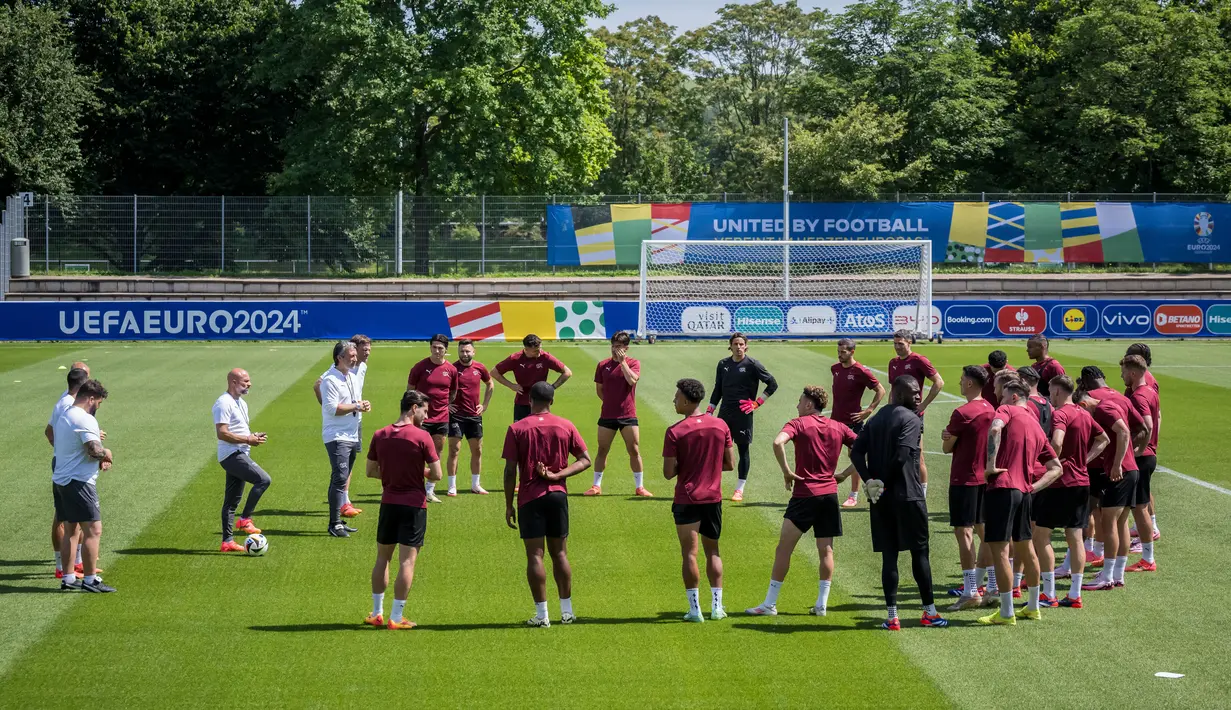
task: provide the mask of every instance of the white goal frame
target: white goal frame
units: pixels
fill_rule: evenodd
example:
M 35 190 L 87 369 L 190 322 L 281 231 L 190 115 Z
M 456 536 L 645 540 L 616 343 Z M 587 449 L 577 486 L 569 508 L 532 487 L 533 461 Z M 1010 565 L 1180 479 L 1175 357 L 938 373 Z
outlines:
M 687 337 L 698 337 L 682 333 L 650 331 L 647 327 L 647 306 L 651 299 L 649 288 L 653 275 L 650 271 L 652 255 L 673 246 L 685 248 L 714 246 L 733 247 L 749 246 L 763 250 L 768 247 L 782 247 L 782 262 L 762 262 L 769 264 L 780 263 L 780 271 L 773 276 L 776 282 L 781 275 L 782 291 L 771 298 L 762 296 L 751 296 L 744 298 L 712 298 L 698 297 L 697 301 L 738 301 L 753 305 L 763 302 L 792 301 L 791 247 L 856 247 L 860 244 L 918 249 L 920 253 L 917 294 L 914 332 L 917 337 L 932 338 L 937 334 L 932 321 L 932 244 L 930 240 L 884 239 L 852 240 L 848 239 L 810 240 L 682 240 L 647 240 L 642 243 L 640 262 L 638 332 L 639 337 L 663 335 Z M 833 334 L 826 333 L 824 337 L 840 337 L 850 335 L 870 336 L 867 331 L 844 331 L 839 327 Z M 835 274 L 833 280 L 859 278 Z M 773 337 L 799 337 L 783 333 Z

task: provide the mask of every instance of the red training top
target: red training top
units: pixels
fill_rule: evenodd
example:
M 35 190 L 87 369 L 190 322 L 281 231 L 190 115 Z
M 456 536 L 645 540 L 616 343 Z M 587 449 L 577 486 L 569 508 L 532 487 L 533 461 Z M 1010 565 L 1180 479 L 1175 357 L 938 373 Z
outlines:
M 464 365 L 459 361 L 452 363 L 457 372 L 458 388 L 458 393 L 454 402 L 454 413 L 459 416 L 471 417 L 479 416 L 477 409 L 481 401 L 481 384 L 490 383 L 492 379 L 486 366 L 476 360 L 472 360 L 468 365 Z
M 426 508 L 425 471 L 427 464 L 438 461 L 439 457 L 429 434 L 413 424 L 402 425 L 392 424 L 378 430 L 373 436 L 368 448 L 367 459 L 378 463 L 382 482 L 382 504 L 392 504 Z
M 411 370 L 408 379 L 408 388 L 417 390 L 428 397 L 428 416 L 425 423 L 447 423 L 449 419 L 449 403 L 458 388 L 457 370 L 447 361 L 437 365 L 429 357 L 418 362 Z
M 1160 403 L 1158 393 L 1145 382 L 1143 385 L 1133 390 L 1129 399 L 1138 414 L 1143 419 L 1148 414 L 1152 419 L 1153 425 L 1149 442 L 1142 455 L 1147 456 L 1157 456 L 1158 426 Z
M 1053 432 L 1062 430 L 1065 434 L 1059 458 L 1064 472 L 1054 485 L 1061 487 L 1077 487 L 1090 485 L 1086 461 L 1093 439 L 1104 431 L 1088 412 L 1080 406 L 1069 403 L 1053 412 Z
M 721 482 L 724 452 L 734 444 L 727 424 L 718 417 L 702 414 L 696 414 L 685 418 L 668 428 L 664 436 L 663 457 L 676 457 L 676 482 L 674 504 L 691 504 L 720 503 L 723 498 Z
M 608 357 L 596 366 L 594 382 L 602 386 L 602 402 L 600 418 L 609 419 L 636 418 L 636 385 L 630 385 L 625 378 L 620 363 Z M 635 374 L 640 375 L 640 362 L 632 358 L 625 358 L 629 368 Z
M 510 371 L 514 371 L 514 381 L 522 388 L 522 392 L 515 396 L 515 405 L 530 405 L 529 392 L 531 387 L 534 383 L 547 381 L 549 371 L 563 372 L 564 366 L 562 362 L 545 351 L 540 351 L 539 357 L 533 358 L 526 357 L 523 350 L 512 354 L 499 363 L 495 368 L 496 373 L 504 374 Z
M 989 362 L 983 366 L 988 374 L 989 378 L 983 387 L 980 396 L 995 408 L 999 406 L 999 401 L 995 393 L 995 377 L 998 373 L 993 371 Z M 1007 364 L 1001 371 L 1015 371 L 1016 368 Z
M 905 358 L 894 357 L 888 363 L 888 380 L 891 385 L 900 375 L 910 375 L 916 379 L 922 392 L 925 379 L 936 375 L 937 371 L 927 358 L 917 353 L 913 352 Z
M 987 490 L 1014 489 L 1027 493 L 1033 489 L 1029 478 L 1036 466 L 1057 457 L 1046 439 L 1036 416 L 1029 408 L 1005 405 L 997 409 L 994 418 L 1005 422 L 1001 435 L 1001 441 L 995 465 L 1008 471 L 995 476 L 988 482 Z
M 950 479 L 950 486 L 973 486 L 986 484 L 985 475 L 988 431 L 994 418 L 996 410 L 987 400 L 975 399 L 956 408 L 951 415 L 947 429 L 956 439 L 952 453 Z
M 1104 387 L 1089 392 L 1087 396 L 1099 401 L 1092 414 L 1093 418 L 1107 434 L 1111 440 L 1103 455 L 1100 467 L 1103 472 L 1109 471 L 1115 460 L 1117 438 L 1113 427 L 1117 419 L 1122 419 L 1130 430 L 1130 440 L 1122 461 L 1122 472 L 1138 470 L 1135 460 L 1132 442 L 1132 432 L 1144 425 L 1144 421 L 1127 397 L 1108 387 Z
M 536 474 L 537 463 L 542 463 L 552 472 L 561 471 L 569 465 L 569 455 L 579 458 L 587 453 L 586 446 L 575 426 L 568 420 L 547 412 L 539 414 L 532 414 L 511 425 L 507 431 L 502 456 L 505 461 L 517 461 L 519 473 L 518 507 L 522 506 L 551 492 L 567 492 L 566 481 L 548 483 Z
M 795 472 L 801 479 L 794 482 L 792 498 L 804 498 L 835 494 L 839 488 L 835 478 L 836 466 L 843 446 L 852 446 L 857 437 L 847 425 L 818 414 L 813 414 L 790 420 L 782 429 L 794 443 Z
M 830 419 L 848 426 L 852 424 L 851 415 L 862 410 L 862 398 L 865 390 L 875 390 L 879 382 L 873 373 L 865 366 L 857 362 L 853 361 L 850 367 L 844 367 L 840 362 L 832 365 L 831 372 L 833 377 L 831 392 L 832 397 Z

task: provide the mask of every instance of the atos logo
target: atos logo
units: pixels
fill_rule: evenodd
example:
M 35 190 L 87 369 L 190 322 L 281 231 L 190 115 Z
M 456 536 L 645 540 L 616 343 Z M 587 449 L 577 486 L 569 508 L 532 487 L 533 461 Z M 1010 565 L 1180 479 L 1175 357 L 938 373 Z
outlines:
M 891 317 L 888 311 L 881 306 L 854 306 L 845 308 L 839 313 L 838 322 L 838 332 L 848 333 L 889 332 L 891 323 Z
M 1148 307 L 1138 304 L 1112 304 L 1103 307 L 1100 321 L 1103 332 L 1111 336 L 1136 336 L 1146 334 L 1150 332 L 1152 321 L 1151 312 Z

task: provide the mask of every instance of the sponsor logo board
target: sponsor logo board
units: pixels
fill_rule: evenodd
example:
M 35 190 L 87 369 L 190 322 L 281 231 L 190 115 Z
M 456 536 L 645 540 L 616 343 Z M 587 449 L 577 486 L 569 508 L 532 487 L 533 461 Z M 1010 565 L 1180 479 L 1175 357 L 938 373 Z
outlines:
M 725 306 L 690 306 L 683 309 L 681 316 L 681 331 L 686 334 L 709 335 L 731 332 L 732 319 L 730 311 Z
M 1165 304 L 1157 307 L 1154 311 L 1154 326 L 1158 333 L 1165 335 L 1194 335 L 1200 333 L 1204 325 L 1204 314 L 1199 306 L 1192 304 Z
M 836 310 L 828 306 L 793 306 L 788 310 L 786 322 L 787 331 L 796 334 L 831 334 L 836 332 L 837 316 Z
M 1043 308 L 1037 305 L 1024 304 L 1002 306 L 997 313 L 997 324 L 999 329 L 1004 335 L 1013 336 L 1030 336 L 1043 333 L 1046 328 L 1046 314 Z
M 1052 307 L 1049 312 L 1050 330 L 1059 335 L 1090 335 L 1098 332 L 1099 322 L 1099 312 L 1095 306 L 1088 304 L 1061 304 Z
M 783 313 L 781 309 L 775 306 L 744 306 L 736 309 L 734 321 L 734 330 L 747 333 L 779 333 L 783 331 Z

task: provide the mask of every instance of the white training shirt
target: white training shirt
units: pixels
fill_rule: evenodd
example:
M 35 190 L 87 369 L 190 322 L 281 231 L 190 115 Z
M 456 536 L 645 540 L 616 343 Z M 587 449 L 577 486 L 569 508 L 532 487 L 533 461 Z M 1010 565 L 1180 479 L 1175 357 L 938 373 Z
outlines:
M 215 402 L 212 409 L 214 424 L 226 424 L 230 432 L 237 436 L 245 436 L 250 435 L 248 406 L 242 398 L 236 399 L 228 392 L 224 392 Z M 251 447 L 246 444 L 236 444 L 225 441 L 219 438 L 217 442 L 217 457 L 219 462 L 237 452 L 248 453 Z
M 350 373 L 355 381 L 357 401 L 362 401 L 367 368 L 367 363 L 363 362 L 358 364 L 356 368 L 352 369 Z M 320 376 L 323 389 L 323 381 L 330 371 L 328 370 Z M 362 420 L 362 413 L 358 413 L 358 417 Z
M 56 485 L 65 485 L 74 480 L 95 484 L 99 471 L 99 461 L 89 456 L 86 451 L 86 443 L 93 441 L 101 442 L 100 428 L 96 418 L 79 407 L 72 406 L 54 423 L 54 449 L 56 465 L 52 478 Z
M 334 414 L 338 405 L 361 402 L 359 390 L 352 372 L 342 373 L 332 366 L 322 377 L 321 385 L 322 405 L 322 437 L 324 442 L 341 441 L 359 443 L 359 428 L 361 419 L 358 412 L 341 415 Z
M 56 421 L 75 403 L 75 397 L 66 389 L 54 405 L 47 424 L 54 429 Z

